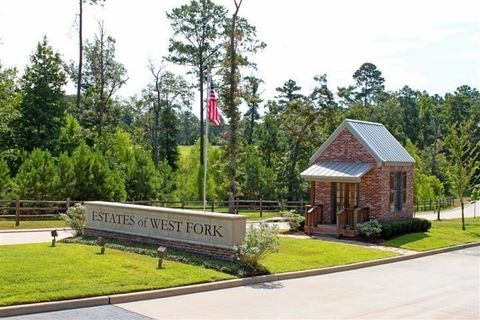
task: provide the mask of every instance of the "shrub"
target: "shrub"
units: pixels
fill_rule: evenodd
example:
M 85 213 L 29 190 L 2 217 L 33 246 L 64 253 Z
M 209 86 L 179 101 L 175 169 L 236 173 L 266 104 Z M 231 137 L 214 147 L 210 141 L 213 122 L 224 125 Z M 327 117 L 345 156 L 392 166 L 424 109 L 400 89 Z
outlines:
M 262 222 L 255 228 L 251 224 L 242 244 L 237 249 L 237 255 L 240 262 L 244 266 L 253 270 L 257 270 L 261 268 L 259 262 L 270 254 L 278 251 L 279 247 L 278 228 L 277 226 L 271 226 L 264 222 Z
M 357 224 L 357 227 L 361 236 L 371 239 L 374 239 L 379 238 L 382 232 L 382 226 L 375 218 L 374 220 L 370 220 L 363 223 Z
M 85 206 L 82 205 L 78 203 L 77 203 L 72 207 L 68 208 L 67 212 L 64 214 L 60 214 L 61 219 L 65 221 L 75 232 L 76 235 L 82 235 L 83 233 L 85 218 Z
M 298 214 L 297 214 L 295 210 L 289 210 L 291 211 L 287 211 L 281 212 L 282 217 L 287 218 L 287 221 L 289 225 L 290 231 L 296 231 L 300 230 L 305 219 L 302 215 Z
M 397 235 L 405 234 L 406 233 L 425 232 L 429 230 L 431 226 L 431 222 L 429 220 L 417 218 L 413 218 L 411 219 L 390 221 L 386 221 L 381 223 L 382 227 L 382 231 L 381 236 L 383 239 L 387 239 Z

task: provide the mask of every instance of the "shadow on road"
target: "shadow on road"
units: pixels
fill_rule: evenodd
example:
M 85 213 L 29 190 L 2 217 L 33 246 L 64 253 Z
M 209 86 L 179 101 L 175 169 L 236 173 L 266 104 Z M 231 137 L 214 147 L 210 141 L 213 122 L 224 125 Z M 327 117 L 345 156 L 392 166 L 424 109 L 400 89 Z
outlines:
M 248 286 L 254 289 L 280 289 L 284 288 L 284 285 L 282 283 L 278 282 L 274 282 L 270 283 L 264 283 Z

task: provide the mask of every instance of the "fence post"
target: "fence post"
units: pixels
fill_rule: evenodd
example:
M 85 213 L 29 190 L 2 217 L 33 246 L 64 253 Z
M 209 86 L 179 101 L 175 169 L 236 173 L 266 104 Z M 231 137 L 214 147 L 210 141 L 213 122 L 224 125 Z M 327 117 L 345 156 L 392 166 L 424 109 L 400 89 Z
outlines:
M 260 197 L 259 202 L 260 218 L 264 217 L 263 216 L 263 210 L 262 197 L 261 199 Z
M 303 199 L 302 197 L 300 204 L 299 214 L 303 213 L 304 211 L 304 204 Z
M 16 199 L 16 207 L 15 218 L 16 220 L 15 225 L 18 226 L 19 226 L 20 220 L 20 200 L 18 196 Z
M 215 208 L 215 200 L 212 200 L 211 208 L 211 212 L 214 212 Z
M 440 221 L 440 202 L 438 198 L 437 201 L 438 205 L 437 212 L 437 220 Z
M 66 209 L 67 211 L 70 206 L 71 204 L 71 200 L 70 197 L 67 197 L 66 202 Z
M 184 209 L 185 209 L 185 202 L 182 198 L 181 203 L 181 208 Z

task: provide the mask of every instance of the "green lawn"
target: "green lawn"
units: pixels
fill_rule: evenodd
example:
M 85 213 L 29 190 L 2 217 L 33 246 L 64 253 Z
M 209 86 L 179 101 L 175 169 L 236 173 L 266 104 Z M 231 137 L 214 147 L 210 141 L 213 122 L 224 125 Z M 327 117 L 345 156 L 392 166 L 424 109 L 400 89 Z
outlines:
M 66 228 L 67 226 L 63 220 L 42 220 L 34 221 L 30 220 L 24 221 L 20 221 L 19 227 L 15 226 L 15 220 L 0 220 L 0 230 L 13 229 L 26 229 L 49 228 Z
M 234 278 L 234 276 L 216 271 L 178 262 L 164 261 L 164 269 L 156 269 L 157 259 L 149 256 L 130 253 L 107 248 L 105 255 L 100 255 L 98 247 L 85 245 L 60 243 L 54 249 L 45 243 L 41 244 L 0 246 L 0 306 L 83 297 L 162 288 Z
M 383 244 L 386 245 L 419 251 L 423 251 L 456 245 L 465 243 L 480 242 L 480 218 L 466 218 L 466 230 L 462 232 L 461 223 L 461 219 L 437 221 L 432 221 L 432 228 L 427 232 L 406 234 L 384 242 Z
M 367 248 L 359 246 L 320 240 L 306 239 L 300 239 L 285 237 L 280 237 L 280 251 L 269 256 L 261 263 L 272 273 L 278 273 L 294 271 L 321 268 L 355 263 L 358 262 L 385 258 L 395 256 L 393 252 Z

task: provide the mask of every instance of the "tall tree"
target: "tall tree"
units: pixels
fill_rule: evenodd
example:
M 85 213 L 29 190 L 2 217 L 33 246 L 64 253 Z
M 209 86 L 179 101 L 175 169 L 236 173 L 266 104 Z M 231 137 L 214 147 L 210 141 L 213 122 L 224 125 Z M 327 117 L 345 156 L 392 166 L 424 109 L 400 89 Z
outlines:
M 80 109 L 81 94 L 82 80 L 83 54 L 83 4 L 88 3 L 92 5 L 100 3 L 103 7 L 104 0 L 79 0 L 78 28 L 79 34 L 79 59 L 77 75 L 77 88 L 76 103 L 77 109 Z
M 280 164 L 281 177 L 286 185 L 287 195 L 290 199 L 299 200 L 303 198 L 304 192 L 302 188 L 302 182 L 299 176 L 300 168 L 305 166 L 309 156 L 314 149 L 312 145 L 319 146 L 322 136 L 319 132 L 320 127 L 316 125 L 321 114 L 314 104 L 309 99 L 297 99 L 288 103 L 285 110 L 280 117 L 281 124 L 287 135 L 288 139 L 288 146 L 282 162 Z
M 173 9 L 167 16 L 173 30 L 173 35 L 170 39 L 168 61 L 178 64 L 191 67 L 190 73 L 196 75 L 198 80 L 197 85 L 199 89 L 200 97 L 200 151 L 199 158 L 203 167 L 204 136 L 204 84 L 207 74 L 221 62 L 223 45 L 223 38 L 221 37 L 226 19 L 227 10 L 222 6 L 216 4 L 210 0 L 193 0 L 189 3 Z
M 249 76 L 245 78 L 244 98 L 247 104 L 248 108 L 247 112 L 243 115 L 246 120 L 246 130 L 245 134 L 246 138 L 248 144 L 253 144 L 253 135 L 256 121 L 260 119 L 259 109 L 259 105 L 263 100 L 260 98 L 261 92 L 259 92 L 259 87 L 264 81 L 254 76 Z
M 0 141 L 0 152 L 8 149 L 14 146 L 15 142 L 14 131 L 14 123 L 19 115 L 19 107 L 22 96 L 18 86 L 17 70 L 13 68 L 5 68 L 0 64 Z
M 403 113 L 403 121 L 400 122 L 403 124 L 403 129 L 405 136 L 409 139 L 415 144 L 419 142 L 419 130 L 420 125 L 419 112 L 419 98 L 422 93 L 412 90 L 409 86 L 404 86 L 396 95 Z
M 357 99 L 361 99 L 363 102 L 364 107 L 371 102 L 373 96 L 383 91 L 384 89 L 384 79 L 381 72 L 374 64 L 368 62 L 361 65 L 359 69 L 355 71 L 353 77 L 356 83 L 360 90 L 357 94 Z
M 328 87 L 327 82 L 327 74 L 319 75 L 314 77 L 316 85 L 313 91 L 309 97 L 310 101 L 314 103 L 323 121 L 323 129 L 324 136 L 330 135 L 341 122 L 343 119 L 342 111 L 341 109 L 335 100 L 334 95 Z
M 99 22 L 99 29 L 92 42 L 87 41 L 85 49 L 85 65 L 84 80 L 82 86 L 84 93 L 84 100 L 85 106 L 80 112 L 86 112 L 83 116 L 83 124 L 89 127 L 95 131 L 98 137 L 101 137 L 105 126 L 106 118 L 112 106 L 112 97 L 128 80 L 125 67 L 115 59 L 115 39 L 106 33 L 103 22 Z
M 67 81 L 67 77 L 60 54 L 54 51 L 48 42 L 45 36 L 42 41 L 37 44 L 37 48 L 30 58 L 30 64 L 26 69 L 21 81 L 21 87 L 24 93 L 23 99 L 20 105 L 20 117 L 17 123 L 17 127 L 18 145 L 28 151 L 38 148 L 47 149 L 53 151 L 55 148 L 64 118 L 66 108 L 63 88 Z
M 179 131 L 178 122 L 177 111 L 190 108 L 193 97 L 190 87 L 185 79 L 168 71 L 165 71 L 163 67 L 156 67 L 150 62 L 149 69 L 153 77 L 152 83 L 148 85 L 144 93 L 151 115 L 150 133 L 153 158 L 155 165 L 158 165 L 161 160 L 166 159 L 168 163 L 172 168 L 176 169 L 178 157 L 177 142 L 177 136 Z
M 462 123 L 462 124 L 451 127 L 450 131 L 445 143 L 450 156 L 450 161 L 452 177 L 456 190 L 461 202 L 462 226 L 462 230 L 465 230 L 464 211 L 464 193 L 473 181 L 473 178 L 480 165 L 479 156 L 480 158 L 480 141 L 475 144 L 471 144 L 469 140 L 468 123 Z
M 274 110 L 271 110 L 272 113 L 278 113 L 282 112 L 285 108 L 286 104 L 294 100 L 303 98 L 304 97 L 300 92 L 302 88 L 294 80 L 290 79 L 284 83 L 282 87 L 275 88 L 278 93 L 279 93 L 276 97 L 278 103 L 276 106 L 278 107 Z
M 179 123 L 180 129 L 177 136 L 177 141 L 179 145 L 190 145 L 194 144 L 197 139 L 199 138 L 199 134 L 198 130 L 199 126 L 199 121 L 198 117 L 189 110 L 184 110 L 179 113 Z
M 224 111 L 229 121 L 228 142 L 227 146 L 229 163 L 227 173 L 229 180 L 229 212 L 234 214 L 234 198 L 238 196 L 237 173 L 238 151 L 238 131 L 240 116 L 239 108 L 238 107 L 240 103 L 239 84 L 241 78 L 240 71 L 240 67 L 255 67 L 255 64 L 249 60 L 247 54 L 253 54 L 267 46 L 263 42 L 259 41 L 256 36 L 256 28 L 248 23 L 247 19 L 237 16 L 243 0 L 234 0 L 235 8 L 228 25 L 226 34 L 227 38 L 226 51 L 223 73 L 226 86 L 223 96 L 225 104 Z

